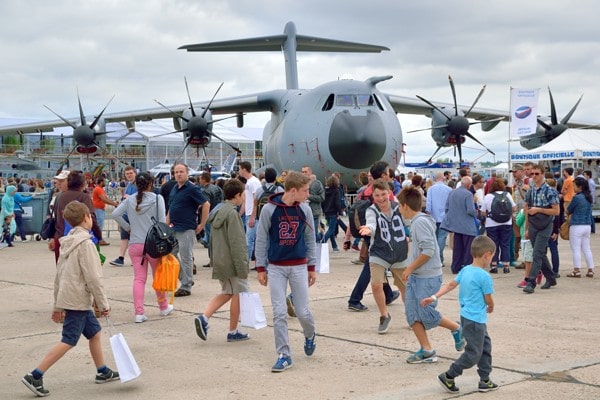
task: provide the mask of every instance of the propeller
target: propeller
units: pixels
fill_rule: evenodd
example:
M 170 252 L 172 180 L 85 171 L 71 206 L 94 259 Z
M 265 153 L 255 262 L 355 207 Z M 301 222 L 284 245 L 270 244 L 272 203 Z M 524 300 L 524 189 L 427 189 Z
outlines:
M 462 145 L 467 137 L 473 140 L 492 154 L 496 154 L 483 144 L 469 132 L 470 126 L 483 123 L 502 120 L 502 118 L 498 118 L 491 120 L 483 121 L 469 122 L 468 117 L 482 96 L 486 89 L 486 85 L 483 86 L 470 107 L 466 112 L 459 112 L 455 86 L 452 77 L 448 76 L 454 107 L 454 112 L 449 112 L 437 106 L 420 95 L 415 96 L 432 108 L 432 127 L 409 131 L 408 133 L 430 130 L 438 146 L 428 162 L 431 162 L 433 158 L 439 151 L 442 147 L 453 146 L 458 150 L 460 163 L 464 161 L 462 155 Z M 434 136 L 437 130 L 439 133 L 439 137 Z
M 583 96 L 583 93 L 575 104 L 567 114 L 561 119 L 560 124 L 558 121 L 556 109 L 555 104 L 552 93 L 550 87 L 548 87 L 550 102 L 551 111 L 550 120 L 550 124 L 538 117 L 537 120 L 538 124 L 543 128 L 544 132 L 538 132 L 537 135 L 544 136 L 550 136 L 552 140 L 554 138 L 562 133 L 568 128 L 567 124 L 570 119 L 574 113 L 581 101 Z
M 158 137 L 180 132 L 184 133 L 185 139 L 185 145 L 182 154 L 190 146 L 196 148 L 198 152 L 201 147 L 205 151 L 206 146 L 210 143 L 212 136 L 226 144 L 239 154 L 242 150 L 222 139 L 212 131 L 212 124 L 226 119 L 238 117 L 236 115 L 213 120 L 211 114 L 208 114 L 211 106 L 218 93 L 224 84 L 222 82 L 213 95 L 207 106 L 202 108 L 202 113 L 198 116 L 191 99 L 187 80 L 184 76 L 185 87 L 189 103 L 189 110 L 186 110 L 182 113 L 178 113 L 155 99 L 155 102 L 170 112 L 175 116 L 185 122 L 185 126 L 180 129 L 156 136 Z
M 111 103 L 115 96 L 113 95 L 106 105 L 95 118 L 92 123 L 88 125 L 83 110 L 78 89 L 77 90 L 77 94 L 79 113 L 79 126 L 73 120 L 69 120 L 63 117 L 46 105 L 43 106 L 46 108 L 73 129 L 73 134 L 70 136 L 61 136 L 61 141 L 65 138 L 74 138 L 75 144 L 61 165 L 58 171 L 60 172 L 65 165 L 68 165 L 68 158 L 76 151 L 81 154 L 86 154 L 88 155 L 96 152 L 98 148 L 103 148 L 97 140 L 98 136 L 105 135 L 110 132 L 104 130 L 100 131 L 95 130 L 108 106 Z

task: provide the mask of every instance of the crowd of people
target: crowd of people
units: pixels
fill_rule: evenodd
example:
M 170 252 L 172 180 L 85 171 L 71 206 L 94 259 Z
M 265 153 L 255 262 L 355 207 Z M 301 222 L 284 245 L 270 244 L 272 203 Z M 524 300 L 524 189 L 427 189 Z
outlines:
M 112 216 L 120 230 L 119 256 L 109 264 L 124 267 L 127 251 L 133 267 L 133 321 L 140 324 L 148 320 L 143 304 L 148 270 L 154 275 L 159 260 L 144 253 L 144 241 L 154 219 L 172 226 L 179 245 L 176 254 L 180 264 L 179 283 L 175 297 L 191 296 L 196 270 L 193 249 L 197 240 L 208 248 L 212 277 L 221 283 L 221 290 L 194 320 L 195 331 L 202 340 L 207 340 L 211 315 L 230 301 L 230 323 L 227 342 L 248 341 L 249 335 L 239 330 L 240 294 L 249 291 L 249 270 L 256 270 L 258 282 L 270 289 L 277 360 L 270 371 L 283 372 L 293 365 L 288 329 L 288 316 L 297 317 L 305 337 L 304 353 L 310 357 L 316 349 L 316 322 L 309 305 L 309 287 L 315 284 L 316 244 L 331 242 L 332 252 L 340 252 L 336 238 L 342 230 L 344 250 L 359 250 L 362 268 L 348 300 L 348 310 L 361 312 L 369 309 L 361 301 L 369 285 L 379 312 L 377 332 L 385 335 L 393 318 L 386 307 L 400 298 L 405 305 L 405 318 L 420 347 L 405 360 L 411 364 L 437 362 L 436 352 L 426 332 L 438 326 L 449 330 L 457 352 L 465 351 L 448 371 L 438 376 L 441 385 L 449 392 L 458 392 L 454 380 L 463 370 L 479 363 L 480 392 L 498 388 L 491 380 L 491 342 L 486 329 L 487 314 L 494 309 L 492 274 L 524 268 L 525 278 L 518 286 L 532 294 L 545 276 L 544 290 L 556 286 L 559 275 L 557 244 L 559 227 L 567 219 L 574 267 L 566 277 L 581 278 L 584 259 L 588 278 L 595 276 L 589 236 L 595 230 L 591 210 L 595 188 L 590 172 L 566 168 L 558 181 L 537 164 L 512 165 L 512 185 L 494 175 L 487 180 L 466 168 L 458 170 L 459 179 L 453 180 L 450 173 L 436 173 L 434 179 L 424 179 L 418 175 L 395 177 L 387 162 L 377 162 L 358 177 L 361 185 L 355 200 L 365 199 L 371 202 L 357 236 L 343 220 L 350 206 L 338 173 L 326 177 L 324 185 L 307 165 L 299 171 L 284 171 L 279 175 L 270 167 L 257 177 L 250 162 L 241 161 L 239 172 L 230 179 L 213 182 L 207 172 L 196 182 L 190 178 L 188 165 L 177 163 L 172 167 L 171 179 L 156 189 L 153 175 L 127 167 L 119 199 L 106 195 L 107 178 L 99 176 L 92 185 L 83 173 L 63 171 L 54 177 L 51 207 L 56 217 L 56 233 L 47 245 L 55 254 L 57 274 L 53 320 L 65 322 L 61 344 L 53 349 L 36 368 L 23 378 L 23 383 L 37 395 L 47 395 L 42 378 L 45 371 L 75 344 L 82 333 L 88 340 L 97 371 L 96 383 L 118 379 L 118 373 L 105 366 L 95 337 L 100 328 L 91 310 L 91 300 L 100 316 L 111 313 L 101 282 L 100 246 L 107 245 L 102 228 L 106 215 L 105 205 L 113 206 Z M 7 184 L 2 202 L 2 219 L 13 239 L 18 223 L 15 205 L 26 200 L 16 198 L 17 186 Z M 444 316 L 436 309 L 437 299 L 460 284 L 461 320 L 457 322 Z M 81 269 L 80 279 L 93 279 L 98 290 L 74 296 L 74 302 L 65 302 L 77 285 L 64 273 L 65 269 Z M 444 255 L 449 238 L 452 260 L 448 265 L 455 279 L 442 287 L 442 268 L 446 266 Z M 174 312 L 165 292 L 156 291 L 156 300 L 161 318 Z M 86 254 L 74 262 L 73 238 Z M 552 264 L 545 253 L 551 248 Z

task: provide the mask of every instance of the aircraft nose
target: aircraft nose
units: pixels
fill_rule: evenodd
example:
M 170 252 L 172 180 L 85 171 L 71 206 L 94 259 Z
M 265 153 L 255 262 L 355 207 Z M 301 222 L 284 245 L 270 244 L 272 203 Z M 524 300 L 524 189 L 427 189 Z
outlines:
M 380 116 L 370 110 L 364 115 L 351 115 L 349 111 L 345 110 L 336 115 L 331 126 L 329 136 L 329 150 L 334 160 L 342 166 L 351 169 L 368 169 L 374 162 L 382 159 L 384 155 L 387 141 L 385 128 Z

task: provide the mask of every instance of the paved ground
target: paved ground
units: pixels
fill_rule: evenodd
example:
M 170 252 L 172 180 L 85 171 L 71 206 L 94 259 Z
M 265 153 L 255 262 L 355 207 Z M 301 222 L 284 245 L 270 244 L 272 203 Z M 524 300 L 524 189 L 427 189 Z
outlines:
M 203 342 L 194 333 L 193 318 L 219 289 L 218 283 L 210 279 L 210 270 L 199 268 L 192 296 L 175 300 L 176 311 L 168 317 L 160 317 L 151 291 L 147 290 L 146 297 L 148 322 L 134 325 L 131 291 L 133 268 L 104 266 L 105 284 L 113 309 L 112 320 L 125 337 L 142 370 L 142 374 L 137 380 L 123 384 L 116 382 L 100 386 L 92 383 L 95 372 L 84 340 L 45 375 L 45 383 L 54 398 L 65 399 L 248 399 L 443 399 L 452 397 L 437 384 L 436 377 L 458 356 L 449 333 L 441 328 L 429 332 L 440 357 L 436 365 L 408 365 L 404 359 L 417 348 L 417 341 L 406 325 L 401 302 L 391 306 L 392 323 L 388 334 L 377 335 L 378 317 L 370 291 L 363 302 L 371 308 L 362 314 L 347 311 L 347 298 L 362 267 L 348 263 L 357 253 L 332 253 L 331 274 L 318 276 L 318 282 L 311 290 L 311 304 L 318 327 L 317 350 L 310 359 L 302 351 L 303 338 L 296 320 L 290 320 L 294 367 L 282 374 L 271 373 L 270 368 L 276 359 L 268 293 L 251 274 L 251 288 L 260 293 L 269 322 L 268 328 L 249 332 L 253 339 L 240 343 L 226 343 L 228 313 L 226 309 L 212 317 L 208 341 Z M 457 382 L 463 398 L 525 399 L 600 398 L 600 352 L 597 348 L 600 324 L 600 277 L 575 279 L 564 277 L 572 265 L 568 243 L 561 242 L 560 249 L 563 273 L 556 288 L 525 295 L 515 286 L 522 278 L 521 270 L 494 276 L 496 308 L 488 324 L 493 343 L 493 379 L 502 387 L 491 395 L 476 392 L 477 377 L 475 369 L 468 370 Z M 34 397 L 19 381 L 60 338 L 60 327 L 49 320 L 55 267 L 53 256 L 42 242 L 17 243 L 15 248 L 0 250 L 0 292 L 4 306 L 0 308 L 0 399 L 25 399 Z M 441 298 L 439 309 L 452 318 L 458 318 L 457 292 Z M 118 239 L 112 234 L 110 246 L 103 249 L 109 261 L 118 254 Z M 207 251 L 199 246 L 195 250 L 196 263 L 202 266 L 207 260 Z M 113 364 L 106 329 L 103 333 L 104 350 L 109 366 Z M 597 261 L 600 257 L 600 245 L 597 237 L 593 237 L 593 248 Z M 445 281 L 452 278 L 445 267 Z

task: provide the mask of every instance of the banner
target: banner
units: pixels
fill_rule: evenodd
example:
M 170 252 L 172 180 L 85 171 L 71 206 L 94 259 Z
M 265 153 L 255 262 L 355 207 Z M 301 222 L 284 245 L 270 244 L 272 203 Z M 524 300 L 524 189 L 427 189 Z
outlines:
M 531 135 L 536 133 L 537 124 L 539 88 L 537 89 L 525 89 L 511 88 L 510 109 L 510 140 L 517 140 L 524 136 Z

